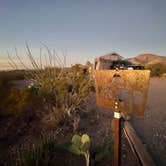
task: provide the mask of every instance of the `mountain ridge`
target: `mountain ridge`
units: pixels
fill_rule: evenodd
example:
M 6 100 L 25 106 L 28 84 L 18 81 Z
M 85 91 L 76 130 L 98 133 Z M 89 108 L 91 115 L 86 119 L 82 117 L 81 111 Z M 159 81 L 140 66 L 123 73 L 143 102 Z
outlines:
M 137 56 L 131 58 L 125 59 L 132 63 L 138 65 L 144 65 L 142 66 L 151 65 L 158 64 L 162 63 L 160 64 L 165 64 L 166 66 L 166 56 L 162 56 L 154 54 L 148 53 L 143 53 L 145 54 L 140 54 Z

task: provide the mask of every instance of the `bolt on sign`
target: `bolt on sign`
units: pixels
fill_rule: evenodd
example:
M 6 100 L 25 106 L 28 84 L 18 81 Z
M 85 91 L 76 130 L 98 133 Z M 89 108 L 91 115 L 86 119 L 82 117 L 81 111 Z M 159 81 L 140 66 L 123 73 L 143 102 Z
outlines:
M 114 105 L 115 101 L 118 101 L 120 110 L 129 114 L 133 114 L 141 116 L 144 114 L 147 98 L 149 84 L 150 76 L 150 71 L 148 70 L 117 70 L 119 71 L 113 70 L 95 70 L 94 72 L 95 80 L 96 92 L 96 96 L 97 104 L 106 108 L 114 109 Z

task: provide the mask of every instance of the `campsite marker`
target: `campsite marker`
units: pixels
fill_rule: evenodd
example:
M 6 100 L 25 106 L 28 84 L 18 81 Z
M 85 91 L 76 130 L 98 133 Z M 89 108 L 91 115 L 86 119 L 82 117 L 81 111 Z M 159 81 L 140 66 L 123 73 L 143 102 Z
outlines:
M 150 72 L 149 70 L 121 70 L 115 69 L 117 70 L 95 70 L 94 73 L 95 78 L 96 94 L 96 100 L 98 105 L 106 108 L 113 109 L 114 113 L 113 125 L 114 127 L 114 166 L 119 166 L 120 164 L 120 157 L 121 125 L 121 112 L 123 112 L 131 115 L 132 114 L 143 116 L 145 109 L 149 84 Z

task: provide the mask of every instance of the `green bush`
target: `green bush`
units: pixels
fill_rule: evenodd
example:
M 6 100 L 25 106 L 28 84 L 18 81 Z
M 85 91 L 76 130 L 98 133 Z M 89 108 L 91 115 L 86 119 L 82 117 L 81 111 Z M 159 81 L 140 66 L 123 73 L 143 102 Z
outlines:
M 84 72 L 83 69 L 78 66 L 77 66 L 70 69 L 56 69 L 56 72 L 54 71 L 55 69 L 51 68 L 47 68 L 42 71 L 39 75 L 39 78 L 35 78 L 34 86 L 39 88 L 39 95 L 43 97 L 48 102 L 50 102 L 54 103 L 55 107 L 60 110 L 62 110 L 68 114 L 72 113 L 79 105 L 89 93 L 91 89 L 92 86 L 90 82 L 88 73 Z
M 157 63 L 159 64 L 155 64 L 146 66 L 146 69 L 149 69 L 151 72 L 151 76 L 162 76 L 162 74 L 166 73 L 166 65 L 165 64 Z

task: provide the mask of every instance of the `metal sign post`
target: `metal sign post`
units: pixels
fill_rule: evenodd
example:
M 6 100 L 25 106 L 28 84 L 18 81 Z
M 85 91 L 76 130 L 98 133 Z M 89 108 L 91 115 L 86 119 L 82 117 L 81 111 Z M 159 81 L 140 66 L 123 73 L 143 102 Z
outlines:
M 121 123 L 121 111 L 128 114 L 133 114 L 141 116 L 144 114 L 147 97 L 148 88 L 149 84 L 150 72 L 149 70 L 95 70 L 94 73 L 95 78 L 96 94 L 96 100 L 98 105 L 103 107 L 112 109 L 114 112 L 114 125 L 113 123 L 114 129 L 114 166 L 119 166 L 120 164 L 120 151 Z

